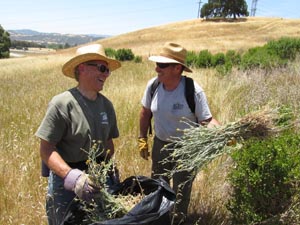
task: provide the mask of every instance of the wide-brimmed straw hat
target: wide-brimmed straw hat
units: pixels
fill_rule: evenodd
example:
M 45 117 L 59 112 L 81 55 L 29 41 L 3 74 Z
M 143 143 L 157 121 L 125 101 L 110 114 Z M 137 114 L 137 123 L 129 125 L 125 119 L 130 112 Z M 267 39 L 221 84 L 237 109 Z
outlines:
M 118 61 L 114 59 L 109 58 L 105 55 L 105 51 L 102 45 L 98 44 L 92 44 L 90 45 L 84 46 L 77 49 L 76 54 L 76 56 L 75 56 L 68 61 L 63 65 L 62 70 L 63 74 L 69 77 L 74 78 L 75 76 L 75 69 L 79 64 L 90 61 L 98 60 L 102 60 L 108 63 L 108 68 L 112 71 L 117 69 L 121 67 L 121 63 Z
M 160 63 L 176 63 L 180 64 L 184 66 L 184 71 L 188 72 L 192 72 L 192 71 L 186 64 L 186 58 L 187 52 L 185 48 L 184 48 L 180 45 L 175 43 L 167 42 L 163 47 L 162 51 L 156 56 L 150 56 L 148 60 Z

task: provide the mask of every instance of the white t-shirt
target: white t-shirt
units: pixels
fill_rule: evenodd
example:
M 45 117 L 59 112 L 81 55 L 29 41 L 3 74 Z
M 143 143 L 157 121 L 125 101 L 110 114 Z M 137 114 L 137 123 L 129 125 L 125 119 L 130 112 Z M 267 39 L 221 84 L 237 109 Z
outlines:
M 182 119 L 185 118 L 192 122 L 201 121 L 208 119 L 212 116 L 208 105 L 206 96 L 202 88 L 194 80 L 195 92 L 195 113 L 192 113 L 190 109 L 186 100 L 185 93 L 185 80 L 182 76 L 180 83 L 177 88 L 172 91 L 168 91 L 164 89 L 162 83 L 160 83 L 155 92 L 153 96 L 151 102 L 151 86 L 154 81 L 157 77 L 153 77 L 148 83 L 141 102 L 144 107 L 149 109 L 153 112 L 155 134 L 158 138 L 164 141 L 170 141 L 169 137 L 179 137 L 182 135 L 182 131 L 190 126 L 182 121 Z

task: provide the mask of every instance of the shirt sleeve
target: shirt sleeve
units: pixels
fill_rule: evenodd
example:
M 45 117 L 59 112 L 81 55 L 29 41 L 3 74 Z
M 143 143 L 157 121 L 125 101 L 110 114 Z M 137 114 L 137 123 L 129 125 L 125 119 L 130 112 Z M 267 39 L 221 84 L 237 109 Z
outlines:
M 107 139 L 115 138 L 119 137 L 119 132 L 117 124 L 116 114 L 114 109 L 112 107 L 111 118 L 112 118 L 111 121 L 111 127 L 109 135 L 109 138 Z
M 153 79 L 152 77 L 152 79 L 148 81 L 146 88 L 144 92 L 144 94 L 141 101 L 142 106 L 143 106 L 148 109 L 152 108 L 151 107 L 151 87 L 153 83 L 156 78 L 155 76 Z
M 42 121 L 35 135 L 38 137 L 51 143 L 58 143 L 61 139 L 65 131 L 67 126 L 66 121 L 64 117 L 58 109 L 56 105 L 51 102 L 50 102 L 47 109 L 45 116 Z
M 200 121 L 206 120 L 208 119 L 212 117 L 212 116 L 205 93 L 201 87 L 196 83 L 195 84 L 195 106 L 196 104 L 195 110 L 195 114 L 199 122 Z

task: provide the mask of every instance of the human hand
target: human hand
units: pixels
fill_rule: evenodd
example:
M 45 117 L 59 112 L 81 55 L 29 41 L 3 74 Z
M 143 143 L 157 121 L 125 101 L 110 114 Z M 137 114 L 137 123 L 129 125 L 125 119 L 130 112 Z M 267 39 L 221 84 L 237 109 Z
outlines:
M 78 169 L 71 169 L 64 179 L 64 188 L 67 190 L 73 191 L 79 198 L 87 202 L 91 202 L 95 194 L 95 193 L 99 192 L 100 188 L 101 187 L 96 187 L 96 185 L 94 184 L 86 173 Z
M 138 137 L 138 145 L 139 147 L 140 155 L 143 159 L 148 160 L 149 155 L 150 157 L 150 151 L 149 153 L 148 147 L 147 138 L 140 137 L 139 139 Z

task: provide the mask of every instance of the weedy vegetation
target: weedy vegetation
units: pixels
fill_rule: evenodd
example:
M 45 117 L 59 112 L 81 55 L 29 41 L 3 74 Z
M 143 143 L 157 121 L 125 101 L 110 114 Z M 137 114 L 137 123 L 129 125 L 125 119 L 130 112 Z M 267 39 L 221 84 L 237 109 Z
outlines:
M 164 147 L 163 151 L 170 151 L 170 156 L 165 159 L 163 163 L 173 162 L 177 166 L 172 170 L 167 172 L 168 177 L 172 177 L 174 173 L 188 171 L 196 174 L 206 165 L 217 157 L 228 152 L 233 148 L 240 148 L 239 142 L 243 142 L 252 137 L 265 138 L 278 133 L 285 128 L 277 123 L 283 119 L 280 119 L 287 116 L 285 115 L 281 115 L 278 109 L 264 109 L 264 110 L 252 113 L 247 115 L 235 122 L 229 123 L 225 125 L 211 127 L 203 126 L 198 126 L 192 122 L 184 119 L 182 122 L 187 124 L 191 127 L 181 131 L 184 135 L 181 137 L 171 137 L 169 141 L 173 142 Z
M 82 217 L 83 224 L 90 224 L 95 222 L 99 222 L 111 219 L 119 218 L 123 216 L 127 213 L 143 198 L 143 194 L 133 195 L 129 194 L 125 195 L 119 194 L 117 195 L 110 192 L 111 188 L 113 188 L 119 178 L 118 177 L 118 170 L 113 159 L 108 159 L 106 156 L 101 163 L 97 163 L 97 157 L 101 155 L 107 155 L 106 153 L 102 153 L 99 149 L 102 143 L 94 141 L 93 140 L 93 144 L 87 153 L 88 153 L 88 160 L 85 162 L 88 166 L 88 171 L 89 177 L 93 182 L 98 190 L 91 202 L 88 203 L 79 199 L 78 200 L 79 205 L 82 207 Z

